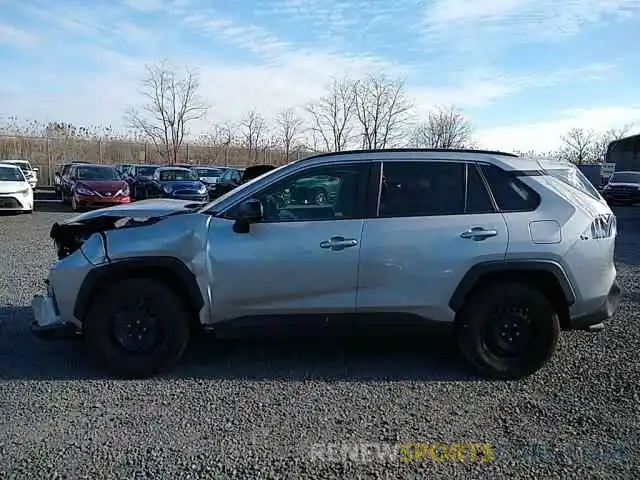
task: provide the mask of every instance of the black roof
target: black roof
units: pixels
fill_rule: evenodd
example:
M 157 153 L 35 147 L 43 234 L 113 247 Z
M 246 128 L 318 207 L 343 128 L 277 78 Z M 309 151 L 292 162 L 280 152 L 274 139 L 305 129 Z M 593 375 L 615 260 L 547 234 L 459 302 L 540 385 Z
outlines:
M 86 162 L 75 162 L 70 165 L 86 167 L 109 168 L 110 169 L 115 169 L 116 167 L 115 165 L 103 164 L 98 164 Z
M 366 150 L 364 149 L 348 150 L 337 152 L 330 152 L 317 154 L 301 159 L 300 161 L 310 160 L 312 159 L 331 156 L 337 156 L 351 154 L 384 153 L 420 152 L 431 153 L 435 152 L 450 153 L 473 153 L 493 155 L 499 155 L 513 157 L 519 157 L 519 155 L 513 153 L 498 151 L 478 149 L 456 149 L 434 148 L 389 148 L 387 149 L 372 149 Z

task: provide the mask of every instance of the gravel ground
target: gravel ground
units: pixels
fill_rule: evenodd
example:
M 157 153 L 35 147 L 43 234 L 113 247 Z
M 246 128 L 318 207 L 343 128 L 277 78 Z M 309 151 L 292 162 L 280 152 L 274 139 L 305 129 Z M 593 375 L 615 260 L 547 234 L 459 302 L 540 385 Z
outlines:
M 623 229 L 617 251 L 620 280 L 626 295 L 616 318 L 600 333 L 566 332 L 549 367 L 521 382 L 487 382 L 470 376 L 449 343 L 436 339 L 426 346 L 415 341 L 357 343 L 353 341 L 201 341 L 194 345 L 176 372 L 165 377 L 142 381 L 114 381 L 93 366 L 82 344 L 40 342 L 29 333 L 30 299 L 40 288 L 55 254 L 47 234 L 52 223 L 70 214 L 43 210 L 30 216 L 0 216 L 0 479 L 91 478 L 153 479 L 204 478 L 406 478 L 640 478 L 640 437 L 639 384 L 640 220 L 632 220 L 638 209 L 623 209 L 618 213 Z M 330 442 L 346 444 L 416 442 L 490 442 L 497 457 L 491 462 L 386 462 L 363 456 L 361 461 L 313 460 L 313 444 Z

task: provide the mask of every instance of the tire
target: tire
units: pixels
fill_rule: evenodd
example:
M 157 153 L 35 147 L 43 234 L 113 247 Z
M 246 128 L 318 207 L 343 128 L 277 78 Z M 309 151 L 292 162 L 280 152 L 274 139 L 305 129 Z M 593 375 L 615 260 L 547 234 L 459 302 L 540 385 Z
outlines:
M 556 311 L 548 299 L 538 290 L 526 284 L 508 281 L 496 283 L 475 293 L 465 304 L 459 314 L 456 329 L 458 345 L 463 356 L 479 373 L 490 378 L 505 380 L 521 379 L 537 371 L 547 363 L 554 353 L 560 333 L 559 319 Z M 509 347 L 509 339 L 516 340 Z
M 85 319 L 84 332 L 88 347 L 109 370 L 120 377 L 129 378 L 147 378 L 160 373 L 170 371 L 177 363 L 189 343 L 190 333 L 188 313 L 180 298 L 168 287 L 158 281 L 146 278 L 134 278 L 119 281 L 98 296 L 92 304 Z M 123 337 L 122 331 L 123 327 L 130 338 L 132 333 L 148 336 L 141 341 L 152 342 L 147 345 L 139 344 L 140 349 L 136 351 L 128 345 L 129 349 L 115 337 Z M 132 315 L 132 309 L 138 309 L 124 326 L 118 315 Z M 136 318 L 143 323 L 136 326 Z M 136 328 L 141 329 L 148 329 L 136 333 Z

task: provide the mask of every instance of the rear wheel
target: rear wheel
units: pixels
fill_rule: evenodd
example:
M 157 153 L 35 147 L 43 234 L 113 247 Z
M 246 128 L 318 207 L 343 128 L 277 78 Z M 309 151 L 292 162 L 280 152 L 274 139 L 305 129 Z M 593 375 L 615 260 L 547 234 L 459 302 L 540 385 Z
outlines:
M 172 369 L 182 355 L 189 341 L 190 333 L 188 313 L 180 298 L 169 288 L 163 284 L 154 280 L 145 278 L 135 278 L 120 281 L 99 295 L 92 305 L 85 320 L 84 328 L 88 346 L 111 371 L 120 376 L 132 378 L 143 378 Z
M 457 328 L 458 344 L 463 355 L 476 370 L 488 377 L 499 379 L 516 379 L 526 377 L 543 367 L 554 353 L 560 333 L 559 319 L 554 307 L 540 291 L 526 284 L 514 282 L 501 282 L 478 291 L 467 301 L 459 314 Z
M 76 197 L 74 193 L 72 191 L 71 198 L 71 207 L 72 211 L 77 212 L 80 210 L 80 207 Z

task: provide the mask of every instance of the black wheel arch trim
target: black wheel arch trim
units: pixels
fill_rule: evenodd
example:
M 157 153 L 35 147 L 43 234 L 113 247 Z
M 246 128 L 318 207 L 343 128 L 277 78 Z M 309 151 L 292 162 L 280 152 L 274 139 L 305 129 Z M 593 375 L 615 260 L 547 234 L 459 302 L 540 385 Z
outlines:
M 456 312 L 461 308 L 468 294 L 475 286 L 481 277 L 485 275 L 502 272 L 519 271 L 544 271 L 552 274 L 558 282 L 562 289 L 568 305 L 572 305 L 576 300 L 575 292 L 569 279 L 563 267 L 558 263 L 552 260 L 520 260 L 488 261 L 477 264 L 470 268 L 465 275 L 454 292 L 449 302 L 450 308 Z
M 137 271 L 147 268 L 160 268 L 168 270 L 179 279 L 180 283 L 184 287 L 192 306 L 198 311 L 204 306 L 204 301 L 195 276 L 181 260 L 174 257 L 164 256 L 143 257 L 123 259 L 104 265 L 98 266 L 88 272 L 79 290 L 74 307 L 74 315 L 77 319 L 82 320 L 88 309 L 96 286 L 107 277 L 126 275 L 130 270 Z

